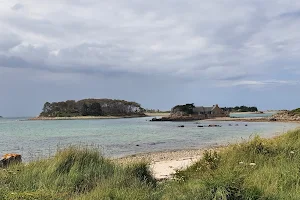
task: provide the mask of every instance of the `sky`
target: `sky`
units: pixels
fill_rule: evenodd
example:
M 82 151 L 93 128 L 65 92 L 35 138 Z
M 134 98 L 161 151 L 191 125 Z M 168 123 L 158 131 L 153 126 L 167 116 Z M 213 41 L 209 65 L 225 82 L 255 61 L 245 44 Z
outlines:
M 240 105 L 255 106 L 262 110 L 273 109 L 292 109 L 300 106 L 300 0 L 155 0 L 149 1 L 135 0 L 0 0 L 0 116 L 35 116 L 39 114 L 45 102 L 64 101 L 70 99 L 78 100 L 85 98 L 106 98 L 121 99 L 138 102 L 145 108 L 168 110 L 175 105 L 189 103 L 207 106 L 218 104 L 223 107 Z

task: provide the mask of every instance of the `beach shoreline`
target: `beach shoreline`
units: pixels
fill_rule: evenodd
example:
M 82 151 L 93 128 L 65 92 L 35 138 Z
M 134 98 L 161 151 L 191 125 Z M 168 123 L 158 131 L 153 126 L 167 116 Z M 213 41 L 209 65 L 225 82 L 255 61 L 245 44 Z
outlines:
M 218 152 L 225 148 L 228 145 L 215 145 L 217 146 L 206 147 L 195 149 L 168 150 L 164 151 L 146 153 L 142 153 L 111 159 L 120 164 L 127 164 L 139 162 L 149 162 L 149 168 L 153 175 L 155 179 L 160 180 L 170 179 L 175 174 L 177 170 L 183 170 L 195 163 L 202 158 L 204 152 L 207 150 L 217 151 Z
M 242 143 L 243 142 L 232 142 L 234 143 L 222 144 L 218 144 L 205 147 L 186 149 L 169 150 L 154 152 L 144 153 L 140 153 L 121 157 L 117 158 L 110 158 L 114 161 L 120 164 L 127 164 L 139 162 L 145 162 L 149 163 L 149 168 L 154 178 L 158 180 L 162 180 L 171 179 L 175 173 L 179 170 L 183 170 L 191 166 L 201 159 L 205 151 L 214 151 L 219 152 L 225 149 L 231 145 Z M 278 135 L 274 134 L 273 136 L 267 137 L 262 137 L 265 139 L 273 139 L 278 137 L 290 131 L 297 130 L 300 128 L 300 125 L 299 127 L 285 131 L 285 132 Z
M 219 118 L 205 119 L 205 121 L 231 121 L 248 122 L 270 122 L 277 123 L 275 122 L 284 123 L 300 123 L 300 121 L 298 120 L 277 120 L 279 119 L 273 120 L 268 119 L 270 118 L 262 117 L 257 117 L 241 118 L 237 118 L 225 117 L 221 117 Z
M 83 120 L 100 119 L 115 119 L 132 118 L 149 117 L 160 117 L 167 116 L 170 114 L 168 113 L 146 113 L 143 115 L 137 115 L 119 116 L 84 116 L 66 117 L 41 117 L 39 116 L 27 119 L 27 120 L 32 121 L 45 120 Z
M 85 116 L 67 117 L 40 117 L 30 118 L 26 120 L 33 121 L 37 121 L 42 120 L 40 121 L 53 120 L 83 120 L 100 119 L 115 119 L 132 118 L 148 117 L 150 116 L 144 115 L 130 115 L 126 116 Z

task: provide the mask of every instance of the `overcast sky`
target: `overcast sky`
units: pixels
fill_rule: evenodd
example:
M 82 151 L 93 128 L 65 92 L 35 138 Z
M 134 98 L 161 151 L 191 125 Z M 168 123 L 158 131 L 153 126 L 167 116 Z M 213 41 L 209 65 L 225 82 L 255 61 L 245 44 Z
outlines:
M 33 116 L 38 115 L 45 101 L 53 102 L 70 99 L 95 98 L 113 98 L 137 101 L 144 107 L 166 110 L 177 104 L 191 103 L 208 106 L 217 103 L 221 106 L 254 105 L 262 109 L 291 109 L 300 106 L 300 0 L 154 0 L 148 1 L 138 0 L 0 0 L 0 116 Z

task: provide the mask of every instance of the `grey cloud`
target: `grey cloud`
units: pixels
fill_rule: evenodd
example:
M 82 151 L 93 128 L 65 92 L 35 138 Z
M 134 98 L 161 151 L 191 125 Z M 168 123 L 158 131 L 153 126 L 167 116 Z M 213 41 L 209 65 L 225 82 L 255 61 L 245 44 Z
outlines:
M 300 16 L 300 10 L 295 10 L 297 11 L 286 12 L 279 15 L 279 18 L 299 18 Z
M 18 45 L 22 42 L 20 38 L 16 35 L 11 33 L 6 33 L 2 32 L 1 34 L 0 32 L 0 54 L 1 52 L 1 51 L 5 53 L 10 49 Z
M 283 7 L 274 2 L 271 7 L 267 7 L 271 1 L 265 2 L 258 1 L 246 2 L 231 0 L 225 3 L 221 1 L 200 1 L 192 0 L 187 2 L 166 0 L 160 1 L 142 2 L 133 0 L 121 1 L 97 1 L 93 0 L 85 1 L 77 0 L 73 1 L 67 0 L 61 1 L 61 6 L 56 5 L 57 0 L 40 4 L 33 0 L 28 0 L 25 8 L 37 10 L 34 17 L 29 16 L 21 12 L 16 15 L 4 16 L 1 20 L 5 22 L 11 31 L 20 33 L 17 37 L 21 38 L 22 44 L 17 43 L 6 46 L 3 54 L 12 58 L 16 57 L 34 66 L 49 70 L 83 72 L 150 74 L 159 74 L 171 77 L 212 80 L 241 80 L 264 74 L 269 70 L 271 62 L 278 57 L 284 60 L 287 55 L 298 54 L 297 43 L 299 37 L 295 33 L 300 31 L 295 21 L 287 22 L 283 19 L 271 18 L 280 14 L 284 16 L 297 15 L 294 11 L 299 5 L 289 4 Z M 273 66 L 273 72 L 279 71 L 280 66 Z
M 25 6 L 22 4 L 18 3 L 16 4 L 12 7 L 11 8 L 12 10 L 16 10 L 16 11 L 21 9 Z
M 1 55 L 0 56 L 0 67 L 17 68 L 21 68 L 28 67 L 31 65 L 22 59 L 17 57 L 9 57 Z

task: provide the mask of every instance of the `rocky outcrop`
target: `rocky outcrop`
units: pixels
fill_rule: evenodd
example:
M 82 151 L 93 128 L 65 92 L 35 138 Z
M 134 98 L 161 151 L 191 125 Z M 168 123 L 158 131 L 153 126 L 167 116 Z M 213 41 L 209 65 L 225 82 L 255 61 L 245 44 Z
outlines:
M 300 115 L 291 113 L 292 112 L 287 111 L 283 111 L 273 115 L 274 116 L 268 117 L 269 122 L 270 121 L 300 121 Z
M 6 154 L 3 156 L 2 157 L 0 161 L 0 166 L 1 168 L 5 168 L 9 166 L 11 164 L 21 163 L 22 162 L 22 158 L 20 154 Z

